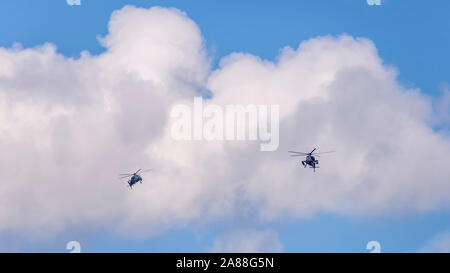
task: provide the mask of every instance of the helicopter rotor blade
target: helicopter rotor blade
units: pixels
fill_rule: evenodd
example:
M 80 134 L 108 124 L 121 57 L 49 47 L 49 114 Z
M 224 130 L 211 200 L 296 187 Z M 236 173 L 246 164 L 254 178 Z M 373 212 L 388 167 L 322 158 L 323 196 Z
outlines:
M 326 152 L 323 152 L 313 153 L 313 155 L 324 154 L 330 153 L 334 153 L 336 151 L 330 151 Z
M 315 148 L 308 154 L 312 155 L 317 148 Z
M 299 152 L 293 151 L 288 151 L 289 153 L 293 153 L 303 155 L 308 155 L 308 153 Z
M 296 154 L 298 155 L 291 155 L 291 157 L 302 157 L 307 155 Z
M 154 169 L 145 169 L 147 170 L 138 169 L 135 173 L 129 174 L 119 174 L 120 178 L 121 179 L 129 177 L 131 177 L 138 174 L 138 173 L 142 172 L 142 173 L 151 171 Z

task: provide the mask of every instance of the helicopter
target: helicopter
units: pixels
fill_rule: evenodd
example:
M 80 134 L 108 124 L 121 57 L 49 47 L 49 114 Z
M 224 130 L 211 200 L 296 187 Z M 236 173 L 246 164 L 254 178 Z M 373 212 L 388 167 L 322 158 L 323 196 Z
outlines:
M 319 154 L 333 153 L 335 151 L 332 151 L 316 153 L 315 152 L 317 148 L 315 148 L 309 153 L 300 152 L 292 151 L 287 151 L 292 154 L 291 155 L 292 157 L 301 156 L 306 156 L 306 159 L 303 161 L 301 161 L 302 165 L 306 168 L 309 164 L 310 167 L 314 169 L 314 173 L 316 168 L 320 168 L 317 166 L 319 163 L 319 161 L 314 157 L 320 157 Z
M 141 168 L 134 173 L 132 174 L 120 174 L 120 179 L 129 178 L 130 178 L 127 183 L 132 190 L 133 185 L 134 185 L 140 182 L 142 184 L 143 179 L 142 178 L 139 174 L 140 172 L 142 173 L 146 172 L 151 171 L 151 169 L 145 170 L 141 172 Z

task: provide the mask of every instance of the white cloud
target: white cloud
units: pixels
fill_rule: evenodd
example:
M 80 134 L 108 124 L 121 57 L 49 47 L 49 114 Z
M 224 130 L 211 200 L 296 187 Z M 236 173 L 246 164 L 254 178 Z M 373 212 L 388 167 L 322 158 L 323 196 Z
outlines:
M 63 229 L 69 225 L 101 225 L 127 214 L 126 200 L 138 192 L 125 192 L 125 185 L 117 181 L 117 173 L 155 165 L 145 153 L 146 146 L 162 132 L 169 106 L 174 100 L 193 95 L 208 71 L 209 64 L 203 49 L 203 43 L 197 26 L 180 11 L 157 8 L 149 10 L 127 7 L 113 14 L 110 24 L 110 32 L 102 41 L 107 47 L 106 52 L 98 56 L 83 53 L 81 59 L 73 60 L 57 54 L 53 44 L 31 49 L 0 49 L 0 103 L 1 173 L 0 230 L 8 229 L 29 231 L 44 226 L 51 232 Z
M 450 141 L 432 130 L 428 123 L 432 114 L 431 100 L 416 90 L 406 90 L 397 82 L 395 69 L 384 66 L 372 41 L 348 36 L 315 38 L 301 43 L 298 49 L 284 48 L 275 63 L 247 54 L 232 54 L 222 60 L 219 68 L 212 72 L 199 27 L 183 13 L 175 9 L 153 8 L 148 10 L 128 6 L 113 14 L 109 26 L 109 34 L 101 40 L 107 51 L 96 57 L 84 52 L 80 59 L 70 59 L 57 53 L 55 47 L 49 44 L 32 49 L 0 48 L 0 206 L 0 232 L 12 230 L 35 236 L 35 230 L 45 230 L 42 235 L 62 231 L 70 227 L 91 228 L 111 226 L 126 235 L 147 236 L 166 228 L 245 212 L 248 207 L 256 211 L 256 218 L 268 220 L 283 217 L 300 217 L 322 211 L 350 215 L 360 215 L 422 211 L 449 207 Z M 280 150 L 272 153 L 261 153 L 257 142 L 241 142 L 173 141 L 170 131 L 169 112 L 174 103 L 191 103 L 197 89 L 208 88 L 214 95 L 211 101 L 216 104 L 280 104 Z M 313 148 L 338 150 L 336 154 L 320 157 L 321 168 L 317 173 L 301 168 L 299 162 L 287 156 L 286 150 L 308 150 Z M 130 191 L 117 180 L 117 174 L 138 168 L 155 168 L 155 172 L 144 175 L 144 184 Z

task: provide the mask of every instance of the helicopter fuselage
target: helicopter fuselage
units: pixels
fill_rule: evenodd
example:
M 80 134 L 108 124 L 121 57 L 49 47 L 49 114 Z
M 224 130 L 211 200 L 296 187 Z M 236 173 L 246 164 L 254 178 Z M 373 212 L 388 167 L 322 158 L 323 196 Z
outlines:
M 128 182 L 129 186 L 132 188 L 133 185 L 140 182 L 142 183 L 142 177 L 137 174 L 134 174 Z
M 315 169 L 317 164 L 319 163 L 318 160 L 316 160 L 314 156 L 310 155 L 307 155 L 305 160 L 301 162 L 303 163 L 302 164 L 305 168 L 308 165 Z

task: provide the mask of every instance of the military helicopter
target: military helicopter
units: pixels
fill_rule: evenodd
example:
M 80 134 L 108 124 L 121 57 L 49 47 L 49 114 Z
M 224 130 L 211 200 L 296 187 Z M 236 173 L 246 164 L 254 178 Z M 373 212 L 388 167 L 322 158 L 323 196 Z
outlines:
M 310 153 L 306 153 L 293 151 L 289 151 L 287 152 L 292 153 L 291 155 L 292 157 L 301 156 L 306 156 L 306 159 L 303 161 L 301 161 L 302 165 L 306 168 L 308 165 L 312 168 L 314 169 L 314 173 L 316 168 L 320 168 L 317 166 L 319 163 L 319 161 L 314 158 L 316 157 L 320 157 L 319 154 L 333 153 L 335 151 L 322 152 L 318 153 L 314 153 L 317 148 L 314 148 Z
M 142 173 L 146 172 L 151 171 L 151 169 L 145 170 L 141 172 L 141 168 L 134 173 L 132 174 L 120 174 L 120 179 L 129 178 L 128 183 L 129 186 L 132 190 L 133 185 L 134 185 L 140 182 L 142 184 L 143 179 L 142 178 L 138 173 Z

